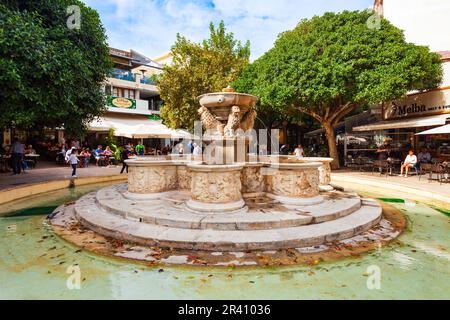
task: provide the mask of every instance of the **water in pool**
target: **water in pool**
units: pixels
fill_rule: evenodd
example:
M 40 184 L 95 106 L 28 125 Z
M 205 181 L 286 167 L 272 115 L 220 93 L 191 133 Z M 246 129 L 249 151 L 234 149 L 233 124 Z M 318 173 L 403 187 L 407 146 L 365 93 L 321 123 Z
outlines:
M 222 299 L 443 299 L 449 298 L 450 288 L 450 218 L 445 214 L 446 210 L 437 210 L 421 204 L 394 202 L 394 206 L 402 210 L 408 218 L 408 229 L 396 243 L 363 256 L 315 266 L 304 266 L 273 268 L 257 268 L 235 269 L 198 267 L 153 267 L 102 257 L 80 250 L 55 236 L 46 223 L 46 217 L 57 205 L 74 200 L 82 195 L 106 185 L 95 185 L 53 192 L 0 206 L 0 299 Z M 71 287 L 70 272 L 78 268 L 81 274 L 81 284 L 79 289 Z M 380 289 L 372 277 L 373 270 L 381 272 Z

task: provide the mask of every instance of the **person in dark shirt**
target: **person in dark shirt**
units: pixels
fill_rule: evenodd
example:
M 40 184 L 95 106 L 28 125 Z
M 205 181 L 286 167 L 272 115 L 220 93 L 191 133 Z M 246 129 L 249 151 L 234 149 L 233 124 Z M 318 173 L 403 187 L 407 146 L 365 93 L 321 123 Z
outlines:
M 289 147 L 287 145 L 283 145 L 280 149 L 280 154 L 283 155 L 288 155 L 289 153 Z
M 385 140 L 383 146 L 382 146 L 377 150 L 378 156 L 378 160 L 386 161 L 391 155 L 391 147 L 389 141 Z
M 126 169 L 127 174 L 128 172 L 128 166 L 126 162 L 127 159 L 128 161 L 130 154 L 130 153 L 129 149 L 125 148 L 124 149 L 121 154 L 122 162 L 123 162 L 123 166 L 121 170 L 120 174 L 123 174 L 124 170 Z

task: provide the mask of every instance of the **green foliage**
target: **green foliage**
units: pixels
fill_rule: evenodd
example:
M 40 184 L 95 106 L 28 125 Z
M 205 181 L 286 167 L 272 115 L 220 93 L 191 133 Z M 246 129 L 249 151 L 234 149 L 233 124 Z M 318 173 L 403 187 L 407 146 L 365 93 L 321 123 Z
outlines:
M 111 127 L 108 131 L 108 135 L 105 138 L 104 144 L 105 144 L 111 147 L 112 144 L 118 144 L 118 141 L 116 136 L 115 135 L 115 130 L 112 128 Z
M 327 132 L 329 144 L 334 144 L 334 134 L 332 128 L 347 115 L 361 107 L 368 105 L 396 99 L 401 97 L 411 90 L 423 90 L 433 88 L 439 85 L 443 74 L 440 56 L 435 53 L 430 53 L 427 47 L 419 46 L 406 42 L 402 31 L 386 20 L 381 18 L 380 28 L 369 28 L 367 22 L 373 13 L 368 11 L 360 12 L 351 12 L 345 11 L 341 13 L 327 13 L 322 16 L 316 16 L 309 20 L 302 20 L 295 29 L 281 34 L 272 49 L 245 69 L 239 79 L 234 83 L 234 87 L 241 92 L 246 92 L 259 96 L 262 107 L 285 114 L 294 108 L 312 117 L 323 125 Z M 332 156 L 336 157 L 337 153 L 334 146 L 330 145 Z
M 250 45 L 248 41 L 244 46 L 240 41 L 235 40 L 233 33 L 227 33 L 223 21 L 216 29 L 211 22 L 210 29 L 210 38 L 205 40 L 201 43 L 194 43 L 178 34 L 176 42 L 172 48 L 173 64 L 165 67 L 163 72 L 158 81 L 161 97 L 164 101 L 164 105 L 161 110 L 161 115 L 166 125 L 172 128 L 192 128 L 197 116 L 198 102 L 196 98 L 202 94 L 219 91 L 233 82 L 249 62 L 250 52 Z
M 123 147 L 120 147 L 115 144 L 111 144 L 110 147 L 113 153 L 114 153 L 114 157 L 117 161 L 121 161 L 122 155 L 122 153 L 124 149 Z
M 282 33 L 273 48 L 245 70 L 242 76 L 234 85 L 242 91 L 247 91 L 259 95 L 263 105 L 278 107 L 282 110 L 287 106 L 292 105 L 305 108 L 319 114 L 328 108 L 339 110 L 341 106 L 351 103 L 357 106 L 391 100 L 403 96 L 410 90 L 422 90 L 435 87 L 441 82 L 442 70 L 439 54 L 429 52 L 428 48 L 405 42 L 403 32 L 382 18 L 380 29 L 371 29 L 367 25 L 371 12 L 350 12 L 346 11 L 339 14 L 331 13 L 314 17 L 310 20 L 302 20 L 294 30 Z
M 114 154 L 115 159 L 118 161 L 122 160 L 121 159 L 121 154 L 123 150 L 123 148 L 118 146 L 119 142 L 116 136 L 115 135 L 115 131 L 113 128 L 109 129 L 108 134 L 105 138 L 103 143 L 98 143 L 105 146 L 109 146 L 111 150 Z
M 76 136 L 83 132 L 88 121 L 101 114 L 105 107 L 105 98 L 101 85 L 110 67 L 109 53 L 104 30 L 96 11 L 85 6 L 80 0 L 50 0 L 46 1 L 28 0 L 7 0 L 0 5 L 0 99 L 2 103 L 2 111 L 0 115 L 0 127 L 15 127 L 21 129 L 41 129 L 45 127 L 64 127 L 68 135 Z M 81 11 L 81 27 L 77 29 L 68 29 L 67 24 L 68 15 L 66 11 L 69 5 L 77 5 Z

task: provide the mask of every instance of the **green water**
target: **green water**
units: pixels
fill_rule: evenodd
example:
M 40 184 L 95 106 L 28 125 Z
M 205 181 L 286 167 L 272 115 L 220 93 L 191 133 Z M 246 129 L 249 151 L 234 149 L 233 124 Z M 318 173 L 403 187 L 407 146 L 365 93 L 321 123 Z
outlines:
M 73 247 L 53 234 L 46 224 L 45 217 L 57 205 L 74 200 L 82 194 L 97 189 L 100 185 L 68 190 L 63 190 L 0 206 L 0 251 L 0 299 L 217 299 L 421 299 L 450 299 L 450 218 L 443 213 L 424 205 L 393 202 L 394 206 L 404 211 L 409 221 L 408 231 L 401 236 L 398 243 L 375 251 L 362 257 L 321 264 L 313 267 L 305 266 L 274 268 L 233 269 L 190 267 L 164 267 L 162 272 L 157 268 L 97 256 Z M 81 273 L 81 288 L 72 290 L 66 286 L 68 266 L 79 266 Z M 381 272 L 380 289 L 368 289 L 368 268 L 377 266 Z M 9 217 L 4 214 L 18 213 Z

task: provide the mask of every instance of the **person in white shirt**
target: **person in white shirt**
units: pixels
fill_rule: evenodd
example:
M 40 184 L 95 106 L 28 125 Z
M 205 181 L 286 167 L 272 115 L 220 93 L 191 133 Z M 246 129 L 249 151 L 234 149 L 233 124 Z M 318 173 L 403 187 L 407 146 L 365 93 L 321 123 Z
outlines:
M 304 150 L 302 146 L 302 145 L 299 144 L 295 150 L 294 151 L 295 156 L 298 158 L 303 158 L 304 156 Z
M 414 151 L 410 149 L 409 153 L 401 167 L 401 172 L 400 176 L 403 176 L 403 172 L 405 171 L 405 177 L 409 176 L 408 175 L 408 172 L 410 168 L 414 168 L 417 164 L 418 161 L 416 155 L 414 155 Z
M 70 163 L 70 164 L 72 168 L 72 178 L 76 178 L 76 172 L 79 160 L 77 156 L 78 154 L 78 150 L 76 149 L 72 149 L 72 151 L 68 157 L 68 161 L 66 162 Z
M 195 143 L 193 143 L 193 155 L 197 157 L 197 156 L 201 156 L 202 154 L 202 148 Z

